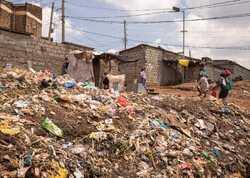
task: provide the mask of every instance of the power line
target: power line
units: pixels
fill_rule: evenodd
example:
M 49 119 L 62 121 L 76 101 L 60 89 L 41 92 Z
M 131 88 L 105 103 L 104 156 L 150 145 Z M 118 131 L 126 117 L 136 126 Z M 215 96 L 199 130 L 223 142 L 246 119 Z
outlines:
M 215 3 L 204 5 L 197 6 L 185 8 L 182 9 L 185 10 L 189 10 L 198 9 L 205 8 L 214 7 L 215 6 L 216 7 L 218 5 L 224 5 L 229 3 L 233 3 L 241 1 L 242 0 L 230 0 L 226 1 Z
M 157 11 L 161 10 L 159 11 L 166 10 L 172 10 L 172 8 L 167 8 L 151 9 L 136 9 L 130 10 L 122 9 L 110 8 L 100 7 L 85 5 L 78 4 L 67 1 L 67 3 L 72 5 L 74 6 L 86 8 L 92 9 L 103 10 L 113 11 L 128 12 L 135 12 L 150 11 Z
M 73 3 L 68 1 L 67 3 L 74 6 L 86 8 L 100 10 L 114 11 L 127 12 L 137 12 L 154 11 L 170 11 L 173 9 L 171 8 L 166 8 L 148 9 L 130 9 L 132 10 L 120 9 L 112 8 L 100 7 L 94 6 L 84 5 Z M 212 8 L 218 7 L 229 6 L 241 4 L 250 3 L 250 1 L 248 0 L 244 1 L 238 0 L 228 0 L 226 1 L 220 2 L 208 4 L 197 6 L 192 7 L 182 8 L 182 10 L 193 10 L 197 9 Z
M 250 50 L 250 46 L 200 46 L 186 45 L 186 47 L 193 48 L 205 49 L 209 49 L 226 50 Z M 123 38 L 121 37 L 105 34 L 96 32 L 86 31 L 87 30 L 74 29 L 74 30 L 85 33 L 92 34 L 98 36 L 102 36 L 104 37 L 116 39 L 123 40 Z M 128 38 L 129 42 L 130 41 L 141 43 L 145 43 L 152 44 L 152 42 L 141 40 Z M 182 45 L 174 44 L 159 43 L 161 44 L 161 45 L 173 47 L 182 47 Z
M 127 18 L 131 17 L 146 16 L 150 15 L 163 14 L 169 13 L 173 13 L 176 11 L 168 10 L 170 11 L 165 11 L 153 12 L 143 13 L 131 15 L 114 16 L 100 16 L 84 17 L 72 17 L 70 18 L 74 18 L 89 19 L 102 19 L 117 18 Z
M 184 21 L 189 22 L 201 21 L 212 20 L 229 19 L 235 18 L 239 18 L 246 17 L 250 16 L 250 13 L 244 13 L 242 14 L 238 14 L 222 16 L 211 17 L 199 18 L 191 19 L 187 19 Z M 123 21 L 108 20 L 90 19 L 78 17 L 67 16 L 67 18 L 71 18 L 72 19 L 86 21 L 90 22 L 103 23 L 110 23 L 119 24 L 123 24 Z M 183 22 L 183 20 L 164 20 L 160 21 L 127 21 L 128 24 L 150 24 L 167 23 L 172 23 Z
M 187 8 L 184 8 L 184 10 L 197 10 L 206 8 L 210 8 L 225 7 L 229 6 L 240 5 L 250 3 L 250 0 L 248 0 L 244 1 L 236 2 L 232 3 L 234 2 L 227 4 L 220 4 L 213 6 L 203 6 L 205 7 L 199 6 Z M 238 1 L 240 0 L 236 0 Z

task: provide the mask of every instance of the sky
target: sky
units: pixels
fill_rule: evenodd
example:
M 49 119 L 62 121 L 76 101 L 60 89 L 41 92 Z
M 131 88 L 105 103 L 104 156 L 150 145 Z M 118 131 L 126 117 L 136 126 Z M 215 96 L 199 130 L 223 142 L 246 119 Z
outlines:
M 66 0 L 65 6 L 66 26 L 66 41 L 93 47 L 98 51 L 106 52 L 111 51 L 118 51 L 124 48 L 123 40 L 124 32 L 124 28 L 123 24 L 106 23 L 101 23 L 79 20 L 79 17 L 103 17 L 128 16 L 146 13 L 158 12 L 151 9 L 170 9 L 174 6 L 182 8 L 188 8 L 211 4 L 223 2 L 227 0 Z M 224 59 L 232 60 L 250 69 L 250 50 L 239 50 L 233 48 L 239 47 L 250 48 L 250 16 L 247 17 L 213 20 L 209 20 L 190 22 L 186 22 L 186 55 L 191 54 L 194 58 L 209 57 L 215 60 Z M 177 22 L 156 24 L 130 24 L 129 21 L 143 21 L 182 20 L 182 13 L 161 11 L 161 13 L 141 16 L 112 18 L 100 19 L 102 20 L 127 21 L 128 48 L 139 44 L 143 42 L 156 46 L 161 46 L 166 49 L 176 52 L 182 52 L 182 35 L 181 31 L 183 27 L 181 22 Z M 206 18 L 209 17 L 233 15 L 237 14 L 250 13 L 250 0 L 235 0 L 234 5 L 219 5 L 219 7 L 201 8 L 186 10 L 186 19 Z M 52 0 L 27 0 L 43 7 L 43 36 L 48 36 L 49 21 L 51 9 L 50 7 Z M 61 5 L 60 0 L 55 0 L 56 4 L 54 18 L 54 23 L 53 27 L 54 31 L 52 35 L 55 41 L 61 42 L 61 24 L 60 20 L 61 12 Z M 224 49 L 196 48 L 199 47 L 233 47 L 232 49 Z M 22 0 L 15 0 L 12 2 L 25 2 Z

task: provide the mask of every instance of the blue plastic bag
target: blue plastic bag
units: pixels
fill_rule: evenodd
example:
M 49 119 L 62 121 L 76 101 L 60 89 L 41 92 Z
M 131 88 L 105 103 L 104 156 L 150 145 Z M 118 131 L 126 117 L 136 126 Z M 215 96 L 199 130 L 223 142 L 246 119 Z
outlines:
M 64 86 L 66 89 L 70 89 L 75 87 L 76 86 L 76 82 L 72 80 L 65 82 Z

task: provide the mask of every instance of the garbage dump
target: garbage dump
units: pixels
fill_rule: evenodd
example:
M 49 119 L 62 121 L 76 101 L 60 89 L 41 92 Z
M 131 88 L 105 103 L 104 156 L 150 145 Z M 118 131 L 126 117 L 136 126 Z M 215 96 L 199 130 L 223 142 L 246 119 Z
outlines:
M 153 177 L 157 178 L 174 177 L 250 177 L 250 112 L 230 103 L 228 113 L 222 110 L 222 103 L 215 99 L 202 101 L 196 98 L 180 97 L 167 95 L 153 96 L 131 93 L 114 93 L 96 88 L 90 84 L 75 83 L 68 75 L 60 76 L 53 80 L 49 72 L 32 72 L 20 69 L 1 69 L 0 76 L 0 178 L 66 178 L 117 177 L 121 178 L 136 177 Z

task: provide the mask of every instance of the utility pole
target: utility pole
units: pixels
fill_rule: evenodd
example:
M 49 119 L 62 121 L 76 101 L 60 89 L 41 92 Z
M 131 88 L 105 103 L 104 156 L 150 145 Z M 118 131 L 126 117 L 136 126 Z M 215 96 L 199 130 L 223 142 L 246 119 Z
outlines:
M 183 34 L 183 55 L 185 58 L 185 39 L 186 35 L 184 34 L 188 31 L 185 30 L 185 10 L 180 11 L 183 13 L 183 30 L 181 31 Z
M 125 19 L 124 21 L 124 49 L 127 49 L 127 43 L 128 39 L 127 38 L 127 24 Z
M 49 41 L 51 41 L 51 39 L 52 27 L 53 21 L 54 7 L 55 4 L 56 3 L 52 2 L 51 11 L 50 22 L 48 36 Z
M 62 18 L 61 16 L 62 20 L 62 42 L 66 41 L 65 40 L 65 0 L 63 0 L 61 1 L 62 5 L 61 3 L 62 9 Z
M 185 56 L 185 41 L 186 35 L 184 34 L 188 31 L 186 31 L 185 22 L 186 22 L 185 17 L 185 10 L 183 9 L 177 8 L 179 7 L 173 7 L 173 10 L 176 12 L 182 12 L 183 18 L 183 30 L 181 31 L 183 34 L 183 41 L 182 48 L 183 46 L 182 52 L 184 58 Z
M 180 7 L 173 7 L 173 10 L 176 12 L 182 12 L 183 14 L 182 13 L 183 17 L 183 30 L 181 31 L 183 34 L 183 42 L 182 47 L 183 47 L 182 51 L 183 59 L 185 59 L 185 34 L 187 31 L 185 29 L 185 10 L 183 9 L 178 8 Z M 186 74 L 185 76 L 186 70 L 184 66 L 183 68 L 183 75 L 182 82 L 185 82 Z

